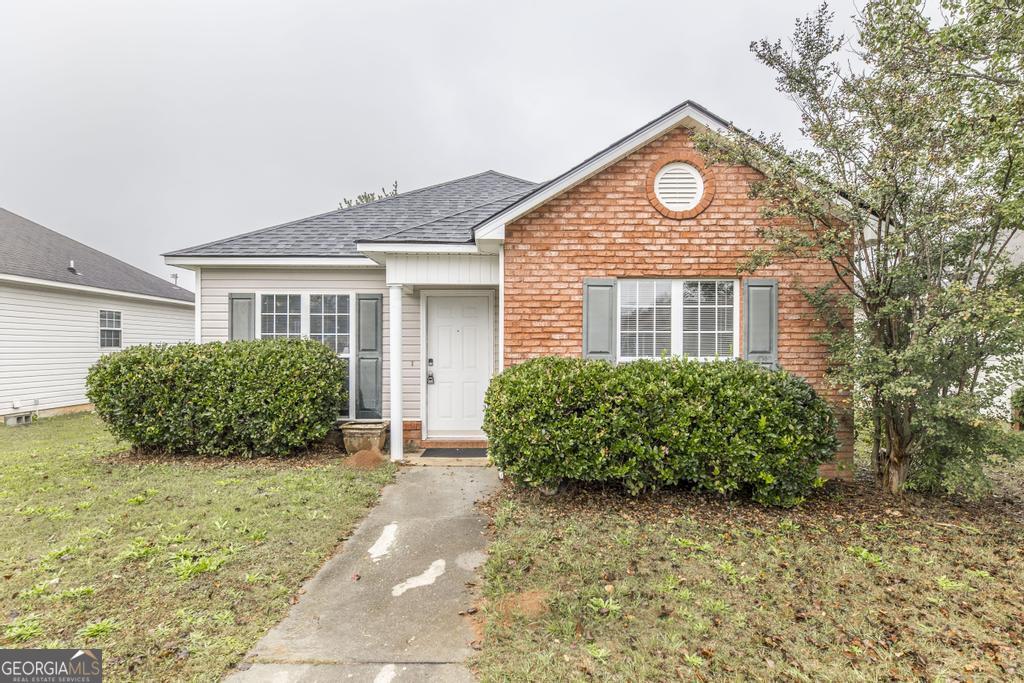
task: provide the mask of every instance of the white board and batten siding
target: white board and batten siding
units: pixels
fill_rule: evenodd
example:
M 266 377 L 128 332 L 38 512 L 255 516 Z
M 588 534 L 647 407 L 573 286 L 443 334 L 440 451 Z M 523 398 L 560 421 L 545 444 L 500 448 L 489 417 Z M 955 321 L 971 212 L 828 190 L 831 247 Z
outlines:
M 194 316 L 191 302 L 170 303 L 111 295 L 70 291 L 65 289 L 7 283 L 0 283 L 0 416 L 27 412 L 44 411 L 86 404 L 85 381 L 88 370 L 107 350 L 101 350 L 99 342 L 99 310 L 108 310 L 121 312 L 122 348 L 140 344 L 170 344 L 193 340 Z
M 494 287 L 499 285 L 499 261 L 497 255 L 439 254 L 390 254 L 387 258 L 386 279 L 388 283 L 405 284 L 420 286 L 475 286 Z

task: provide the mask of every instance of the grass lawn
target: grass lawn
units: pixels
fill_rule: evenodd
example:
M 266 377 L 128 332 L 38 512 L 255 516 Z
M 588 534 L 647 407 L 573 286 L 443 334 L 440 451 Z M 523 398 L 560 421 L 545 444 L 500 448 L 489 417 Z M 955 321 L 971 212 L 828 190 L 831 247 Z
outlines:
M 485 569 L 484 602 L 480 611 L 486 639 L 476 665 L 483 681 L 637 680 L 1019 680 L 1024 678 L 1024 505 L 1019 494 L 1014 497 L 999 497 L 975 504 L 908 496 L 899 501 L 877 500 L 870 482 L 835 484 L 799 510 L 784 511 L 687 492 L 662 493 L 637 500 L 592 487 L 549 498 L 507 487 L 490 503 L 494 537 Z
M 377 498 L 381 487 L 391 479 L 394 470 L 356 471 L 341 464 L 341 458 L 323 455 L 243 461 L 134 458 L 116 453 L 124 450 L 92 414 L 48 419 L 26 427 L 0 429 L 0 647 L 102 647 L 106 674 L 110 680 L 216 680 L 283 616 L 303 579 L 311 576 Z

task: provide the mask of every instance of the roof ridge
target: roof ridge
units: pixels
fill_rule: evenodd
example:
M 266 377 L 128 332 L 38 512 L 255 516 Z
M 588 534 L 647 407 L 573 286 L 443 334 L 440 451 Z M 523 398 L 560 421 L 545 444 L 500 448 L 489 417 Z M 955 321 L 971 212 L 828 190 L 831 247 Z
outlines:
M 65 234 L 43 225 L 1 206 L 0 210 L 37 228 L 47 232 L 87 250 L 100 257 L 114 261 L 133 270 L 162 285 L 187 294 L 194 294 L 189 290 L 166 280 L 150 272 L 82 242 Z
M 405 227 L 393 232 L 374 238 L 363 240 L 356 240 L 356 243 L 378 241 L 383 241 L 388 238 L 396 236 L 408 231 L 420 228 L 437 222 L 446 220 L 514 196 L 523 194 L 530 191 L 530 188 L 525 188 L 519 191 L 495 197 L 476 205 L 464 209 L 460 211 L 442 216 L 414 225 Z M 531 181 L 523 181 L 528 183 Z
M 320 218 L 330 215 L 351 211 L 405 197 L 429 190 L 464 181 L 491 173 L 511 178 L 525 182 L 530 182 L 491 170 L 486 170 L 481 172 L 419 188 L 405 192 L 349 207 L 333 209 L 329 211 L 277 224 L 197 245 L 187 247 L 162 254 L 162 256 L 173 256 L 183 251 L 190 251 L 231 242 L 235 240 L 303 222 Z

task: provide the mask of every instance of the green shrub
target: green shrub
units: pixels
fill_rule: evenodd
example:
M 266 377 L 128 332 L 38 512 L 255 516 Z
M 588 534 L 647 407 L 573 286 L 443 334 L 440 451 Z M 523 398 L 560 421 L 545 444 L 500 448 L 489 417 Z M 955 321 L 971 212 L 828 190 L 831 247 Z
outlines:
M 262 340 L 166 346 L 136 346 L 105 356 L 88 372 L 87 395 L 114 435 L 142 449 L 163 452 L 230 455 L 284 454 L 322 440 L 347 402 L 347 363 L 318 341 Z
M 535 486 L 562 480 L 621 483 L 630 493 L 683 483 L 719 493 L 748 492 L 760 503 L 787 506 L 798 504 L 819 483 L 818 466 L 832 458 L 838 446 L 834 413 L 806 382 L 784 371 L 768 371 L 745 361 L 698 362 L 676 359 L 619 364 L 549 356 L 513 366 L 493 379 L 487 392 L 484 424 L 493 461 L 517 481 Z

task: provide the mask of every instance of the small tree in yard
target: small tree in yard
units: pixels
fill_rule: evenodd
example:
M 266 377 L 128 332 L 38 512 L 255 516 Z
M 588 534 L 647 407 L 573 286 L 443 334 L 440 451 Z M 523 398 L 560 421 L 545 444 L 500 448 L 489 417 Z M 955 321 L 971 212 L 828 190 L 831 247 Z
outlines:
M 746 163 L 763 172 L 750 194 L 765 201 L 763 235 L 769 247 L 755 252 L 746 267 L 751 270 L 780 259 L 823 258 L 832 265 L 839 285 L 807 292 L 823 316 L 842 321 L 854 309 L 854 329 L 825 335 L 833 354 L 833 379 L 854 388 L 868 420 L 876 472 L 885 491 L 896 494 L 905 488 L 979 493 L 986 481 L 982 467 L 992 456 L 1013 457 L 1022 450 L 1019 441 L 993 418 L 1007 409 L 996 401 L 1019 374 L 1024 341 L 1024 268 L 1009 261 L 1009 247 L 1024 221 L 1024 4 L 1015 0 L 943 0 L 940 19 L 930 19 L 923 3 L 900 0 L 870 0 L 856 18 L 857 38 L 850 54 L 842 55 L 846 41 L 830 32 L 832 14 L 824 4 L 815 15 L 797 22 L 791 46 L 762 40 L 750 46 L 758 59 L 777 73 L 778 89 L 799 105 L 807 148 L 788 151 L 777 136 L 699 135 L 697 144 L 712 162 Z

